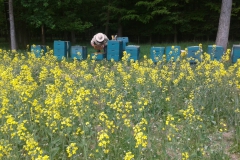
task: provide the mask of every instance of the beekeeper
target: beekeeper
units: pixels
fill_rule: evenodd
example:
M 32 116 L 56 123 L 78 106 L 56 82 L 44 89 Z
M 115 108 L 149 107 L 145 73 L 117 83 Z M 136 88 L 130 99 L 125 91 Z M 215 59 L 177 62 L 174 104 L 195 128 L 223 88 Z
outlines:
M 107 43 L 109 39 L 108 38 L 105 34 L 101 33 L 98 33 L 94 35 L 91 41 L 91 46 L 92 44 L 93 48 L 97 50 L 97 52 L 101 52 L 101 50 L 104 50 L 104 53 L 106 53 L 107 47 Z

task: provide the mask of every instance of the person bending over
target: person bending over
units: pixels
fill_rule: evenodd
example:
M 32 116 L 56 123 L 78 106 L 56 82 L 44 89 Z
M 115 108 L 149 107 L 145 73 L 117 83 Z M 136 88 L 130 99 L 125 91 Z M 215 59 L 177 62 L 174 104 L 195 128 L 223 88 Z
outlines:
M 91 41 L 91 44 L 95 50 L 100 53 L 102 49 L 104 52 L 105 53 L 106 53 L 107 45 L 108 40 L 109 40 L 107 36 L 105 34 L 101 33 L 98 33 L 94 35 Z

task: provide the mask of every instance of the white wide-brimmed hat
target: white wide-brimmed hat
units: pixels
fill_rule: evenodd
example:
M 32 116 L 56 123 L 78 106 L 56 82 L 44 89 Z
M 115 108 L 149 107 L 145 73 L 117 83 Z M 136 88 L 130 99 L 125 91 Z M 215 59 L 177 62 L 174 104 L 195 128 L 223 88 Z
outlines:
M 96 38 L 97 42 L 101 43 L 102 42 L 104 41 L 104 34 L 102 33 L 98 33 L 97 35 L 96 33 Z

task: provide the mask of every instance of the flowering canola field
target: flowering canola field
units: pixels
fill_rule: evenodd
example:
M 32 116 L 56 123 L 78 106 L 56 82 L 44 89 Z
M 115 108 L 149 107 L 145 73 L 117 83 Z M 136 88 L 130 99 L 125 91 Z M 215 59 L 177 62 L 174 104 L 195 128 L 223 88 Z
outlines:
M 155 64 L 145 56 L 142 61 L 127 61 L 127 52 L 121 62 L 105 61 L 97 61 L 89 59 L 80 61 L 76 60 L 69 62 L 65 59 L 57 61 L 51 49 L 44 57 L 36 58 L 32 52 L 25 53 L 11 52 L 0 49 L 0 159 L 31 159 L 35 160 L 60 159 L 88 159 L 99 160 L 106 159 L 123 160 L 143 159 L 147 160 L 178 159 L 230 159 L 232 155 L 240 152 L 240 107 L 239 103 L 240 91 L 240 61 L 234 64 L 229 63 L 229 49 L 221 61 L 212 61 L 208 54 L 204 53 L 202 61 L 192 66 L 183 55 L 177 62 L 161 61 Z M 226 144 L 224 134 L 232 133 Z

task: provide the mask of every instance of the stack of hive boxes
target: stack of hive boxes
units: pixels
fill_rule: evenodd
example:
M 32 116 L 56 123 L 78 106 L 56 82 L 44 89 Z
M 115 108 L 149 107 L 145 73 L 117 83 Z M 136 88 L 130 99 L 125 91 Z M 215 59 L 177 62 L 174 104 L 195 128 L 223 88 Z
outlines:
M 191 64 L 196 64 L 194 63 L 201 62 L 202 60 L 202 56 L 201 58 L 202 52 L 202 51 L 200 47 L 198 46 L 190 46 L 188 47 L 187 48 L 187 57 L 189 61 Z
M 165 47 L 151 47 L 150 52 L 150 57 L 154 63 L 155 62 L 162 61 L 164 52 L 165 51 Z
M 117 37 L 117 40 L 119 40 L 123 42 L 123 51 L 127 50 L 126 49 L 126 45 L 127 46 L 129 42 L 129 38 L 127 37 Z
M 167 46 L 166 49 L 166 58 L 167 62 L 171 61 L 175 61 L 174 62 L 180 57 L 181 53 L 181 47 L 179 46 Z
M 119 40 L 110 40 L 108 41 L 107 50 L 107 60 L 111 60 L 113 59 L 115 61 L 120 61 L 123 55 L 123 41 Z
M 98 60 L 104 60 L 102 59 L 106 58 L 106 53 L 96 52 L 95 53 L 91 53 L 91 59 Z
M 222 46 L 212 45 L 208 45 L 208 48 L 207 53 L 210 54 L 210 59 L 213 60 L 221 60 L 222 57 L 224 52 L 224 48 Z
M 236 63 L 239 58 L 240 60 L 240 45 L 233 45 L 232 50 L 231 56 L 232 60 L 232 63 Z
M 130 56 L 128 60 L 135 60 L 133 61 L 139 60 L 140 52 L 140 46 L 134 45 L 128 45 L 127 47 L 126 45 L 126 49 L 125 47 L 127 54 L 130 54 Z
M 74 59 L 75 58 L 79 60 L 83 60 L 87 58 L 87 47 L 85 46 L 81 46 L 77 45 L 75 46 L 71 46 L 71 59 Z
M 47 51 L 46 46 L 42 45 L 31 45 L 31 52 L 33 52 L 34 53 L 36 58 L 38 58 L 42 56 L 43 54 L 44 56 Z
M 58 60 L 60 60 L 64 57 L 68 57 L 66 58 L 70 57 L 70 50 L 71 46 L 70 41 L 63 41 L 58 40 L 54 41 L 54 56 L 56 56 Z

